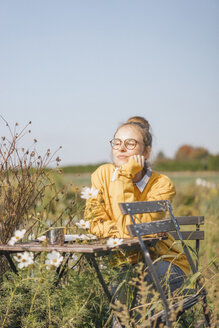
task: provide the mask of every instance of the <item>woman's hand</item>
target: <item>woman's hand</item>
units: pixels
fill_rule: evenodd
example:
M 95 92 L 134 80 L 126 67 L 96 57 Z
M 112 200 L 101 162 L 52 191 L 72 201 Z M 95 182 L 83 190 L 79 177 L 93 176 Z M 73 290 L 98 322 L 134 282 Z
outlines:
M 145 157 L 141 155 L 134 155 L 130 157 L 133 158 L 134 158 L 143 169 L 144 167 Z
M 158 235 L 156 236 L 161 237 L 168 237 L 168 233 L 166 232 L 161 232 L 156 234 Z
M 138 164 L 142 167 L 142 170 L 135 175 L 133 179 L 134 184 L 135 183 L 141 180 L 144 174 L 143 168 L 144 168 L 145 157 L 141 155 L 134 155 L 129 158 L 131 158 L 135 159 Z

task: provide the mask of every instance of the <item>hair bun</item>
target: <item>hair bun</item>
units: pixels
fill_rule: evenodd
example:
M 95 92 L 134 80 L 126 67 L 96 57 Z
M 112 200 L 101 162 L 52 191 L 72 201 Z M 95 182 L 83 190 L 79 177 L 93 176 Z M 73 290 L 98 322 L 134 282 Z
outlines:
M 132 116 L 134 117 L 130 117 L 127 121 L 127 123 L 131 123 L 131 122 L 135 123 L 139 123 L 143 125 L 144 125 L 145 129 L 146 127 L 148 131 L 150 129 L 150 125 L 148 121 L 143 117 L 139 116 Z

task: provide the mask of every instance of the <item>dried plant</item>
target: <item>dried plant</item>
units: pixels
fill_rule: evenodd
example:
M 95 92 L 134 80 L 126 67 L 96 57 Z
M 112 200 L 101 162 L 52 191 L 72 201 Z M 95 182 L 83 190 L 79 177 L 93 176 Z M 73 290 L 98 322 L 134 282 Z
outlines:
M 24 137 L 27 134 L 31 133 L 30 127 L 31 123 L 30 121 L 22 130 L 18 131 L 18 123 L 16 123 L 13 130 L 11 128 L 9 124 L 2 118 L 5 123 L 8 130 L 8 136 L 2 136 L 0 146 L 0 223 L 0 242 L 6 244 L 16 229 L 24 227 L 31 215 L 36 215 L 37 208 L 41 203 L 44 197 L 46 188 L 55 188 L 55 185 L 50 176 L 50 170 L 47 169 L 53 160 L 55 153 L 51 154 L 50 150 L 48 149 L 43 157 L 38 154 L 36 148 L 37 139 L 34 139 L 32 145 L 26 148 L 20 146 L 20 142 Z M 58 164 L 60 160 L 58 156 L 55 161 Z

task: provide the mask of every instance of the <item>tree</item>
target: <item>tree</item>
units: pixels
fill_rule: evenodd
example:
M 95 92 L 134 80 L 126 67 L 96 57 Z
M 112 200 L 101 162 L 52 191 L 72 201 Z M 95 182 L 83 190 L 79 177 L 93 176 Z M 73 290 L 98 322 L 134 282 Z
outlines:
M 162 161 L 166 159 L 165 154 L 164 155 L 163 151 L 159 151 L 156 157 L 156 161 Z
M 177 151 L 175 155 L 175 159 L 178 160 L 182 161 L 195 160 L 199 160 L 208 159 L 206 158 L 210 155 L 209 154 L 208 150 L 203 147 L 194 147 L 190 145 L 182 145 Z
M 183 161 L 191 159 L 192 154 L 194 151 L 194 147 L 190 145 L 182 145 L 177 151 L 175 154 L 175 159 L 178 160 Z

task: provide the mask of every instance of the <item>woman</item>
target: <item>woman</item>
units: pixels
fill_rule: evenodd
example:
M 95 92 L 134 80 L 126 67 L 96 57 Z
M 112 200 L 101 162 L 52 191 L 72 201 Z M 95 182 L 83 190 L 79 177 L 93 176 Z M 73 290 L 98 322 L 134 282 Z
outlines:
M 115 133 L 114 138 L 110 141 L 112 149 L 113 164 L 106 164 L 99 167 L 92 175 L 92 187 L 98 191 L 98 197 L 89 199 L 86 205 L 85 217 L 90 220 L 91 228 L 91 233 L 101 237 L 130 238 L 126 226 L 132 223 L 130 217 L 122 215 L 118 203 L 123 202 L 165 200 L 171 200 L 175 194 L 175 189 L 170 179 L 165 175 L 154 172 L 147 164 L 152 145 L 152 137 L 149 123 L 145 118 L 137 116 L 131 118 L 125 123 L 120 126 Z M 181 251 L 173 244 L 174 240 L 169 234 L 168 239 L 157 242 L 156 246 L 150 250 L 151 255 L 153 259 L 160 257 L 165 254 L 165 258 L 160 260 L 155 264 L 157 273 L 161 281 L 165 276 L 168 271 L 169 275 L 168 283 L 172 292 L 179 287 L 183 282 L 190 269 L 185 254 Z M 138 222 L 147 222 L 164 219 L 165 213 L 137 214 Z M 125 262 L 133 264 L 137 263 L 139 257 L 137 252 L 129 252 L 126 257 L 119 256 L 120 264 Z

